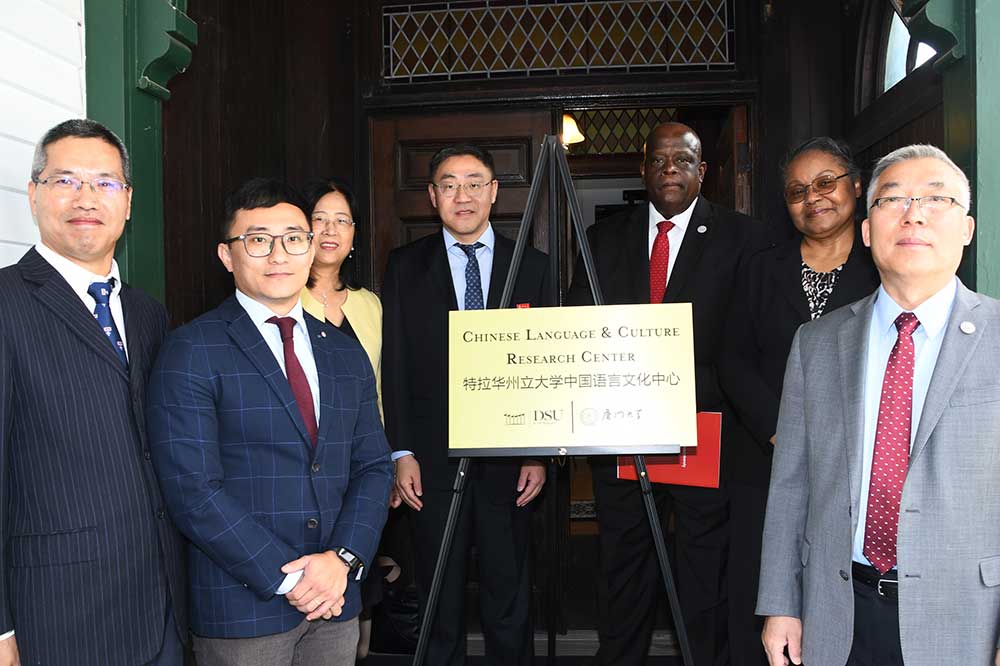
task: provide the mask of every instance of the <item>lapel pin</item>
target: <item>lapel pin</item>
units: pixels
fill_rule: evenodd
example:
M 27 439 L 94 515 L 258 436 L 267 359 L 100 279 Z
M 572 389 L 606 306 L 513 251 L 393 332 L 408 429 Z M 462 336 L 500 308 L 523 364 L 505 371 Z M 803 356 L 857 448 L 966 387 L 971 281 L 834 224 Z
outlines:
M 970 321 L 963 321 L 960 325 L 960 329 L 963 333 L 967 334 L 971 334 L 975 332 L 976 328 L 975 324 Z
M 325 338 L 326 337 L 326 333 L 325 331 L 321 331 L 319 335 L 321 338 Z
M 703 225 L 701 225 L 697 227 L 697 232 L 701 234 L 703 234 L 707 232 L 707 226 Z

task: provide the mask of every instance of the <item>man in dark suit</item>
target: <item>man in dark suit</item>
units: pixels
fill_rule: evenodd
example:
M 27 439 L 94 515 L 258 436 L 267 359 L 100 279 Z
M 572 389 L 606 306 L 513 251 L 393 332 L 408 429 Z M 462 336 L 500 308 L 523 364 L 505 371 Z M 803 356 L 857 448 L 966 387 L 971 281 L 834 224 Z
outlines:
M 646 139 L 641 172 L 650 204 L 593 225 L 587 234 L 606 304 L 692 302 L 697 406 L 700 411 L 722 411 L 723 401 L 716 375 L 716 360 L 725 332 L 723 326 L 738 262 L 746 249 L 760 243 L 761 227 L 749 217 L 717 206 L 699 195 L 707 164 L 702 159 L 700 139 L 692 129 L 679 123 L 666 123 L 654 129 Z M 603 606 L 599 626 L 600 646 L 597 663 L 618 666 L 644 663 L 653 631 L 657 598 L 662 587 L 651 533 L 637 482 L 618 480 L 613 456 L 591 459 L 600 534 L 600 563 Z M 726 655 L 726 591 L 725 568 L 728 508 L 725 490 L 677 486 L 655 486 L 661 518 L 673 511 L 675 518 L 676 568 L 680 601 L 697 666 L 725 663 Z M 592 303 L 588 281 L 582 262 L 578 262 L 567 301 L 575 305 Z M 729 455 L 724 446 L 723 461 Z
M 130 212 L 131 178 L 128 154 L 120 139 L 105 127 L 91 120 L 68 120 L 49 130 L 36 147 L 28 191 L 32 213 L 39 229 L 40 242 L 16 264 L 0 271 L 0 300 L 4 314 L 0 336 L 0 490 L 2 494 L 0 568 L 0 664 L 158 664 L 179 666 L 183 660 L 180 629 L 186 633 L 182 540 L 164 514 L 146 440 L 143 403 L 148 370 L 169 324 L 165 308 L 143 293 L 122 283 L 113 253 Z
M 218 307 L 168 335 L 151 376 L 149 418 L 151 449 L 169 510 L 190 542 L 191 606 L 195 652 L 200 666 L 353 665 L 358 641 L 359 581 L 372 560 L 386 516 L 392 480 L 391 462 L 378 411 L 373 370 L 363 348 L 333 326 L 304 314 L 298 297 L 309 275 L 313 252 L 309 222 L 296 193 L 280 182 L 255 178 L 227 198 L 225 226 L 217 254 L 234 276 L 237 292 Z
M 391 252 L 383 284 L 383 396 L 387 430 L 396 462 L 396 506 L 402 501 L 411 507 L 418 589 L 425 608 L 452 495 L 458 461 L 448 459 L 448 311 L 498 307 L 513 253 L 514 242 L 495 233 L 488 218 L 499 189 L 490 154 L 474 146 L 461 145 L 440 150 L 431 161 L 429 196 L 442 221 L 442 230 Z M 545 481 L 545 467 L 537 461 L 516 459 L 490 460 L 478 459 L 473 464 L 432 630 L 426 663 L 445 666 L 465 663 L 465 623 L 464 602 L 467 554 L 473 543 L 478 547 L 481 613 L 488 663 L 510 665 L 532 663 L 532 641 L 529 562 L 530 512 L 527 505 L 538 495 Z M 515 283 L 512 305 L 544 306 L 548 287 L 547 259 L 541 252 L 527 248 Z

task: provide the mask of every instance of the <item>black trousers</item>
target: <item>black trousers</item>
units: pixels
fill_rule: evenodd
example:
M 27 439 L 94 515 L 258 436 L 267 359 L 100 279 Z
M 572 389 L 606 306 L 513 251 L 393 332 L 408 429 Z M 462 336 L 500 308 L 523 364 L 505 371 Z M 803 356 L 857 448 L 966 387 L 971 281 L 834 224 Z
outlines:
M 766 488 L 734 481 L 728 483 L 730 541 L 727 568 L 728 592 L 728 628 L 730 661 L 733 666 L 768 666 L 761 639 L 764 619 L 755 615 L 761 559 L 762 533 L 768 492 Z
M 846 666 L 903 666 L 899 628 L 898 605 L 896 601 L 880 597 L 874 589 L 854 580 L 854 633 L 852 647 Z
M 596 663 L 607 666 L 630 666 L 645 664 L 654 626 L 657 600 L 663 585 L 649 523 L 638 482 L 617 480 L 614 457 L 591 458 L 600 534 L 600 584 L 599 650 Z M 653 484 L 660 519 L 665 526 L 669 514 L 673 513 L 675 520 L 675 555 L 672 564 L 682 611 L 696 666 L 722 666 L 728 662 L 727 635 L 727 595 L 725 566 L 728 544 L 728 508 L 725 490 Z
M 529 666 L 533 661 L 533 629 L 531 621 L 530 538 L 532 506 L 517 509 L 515 488 L 499 493 L 488 484 L 478 483 L 473 477 L 466 485 L 462 506 L 441 590 L 425 663 L 437 666 L 460 666 L 465 663 L 466 646 L 465 596 L 469 552 L 474 544 L 479 555 L 480 615 L 484 636 L 487 665 Z M 438 554 L 453 493 L 449 491 L 424 489 L 422 510 L 411 514 L 417 583 L 422 613 L 426 607 Z

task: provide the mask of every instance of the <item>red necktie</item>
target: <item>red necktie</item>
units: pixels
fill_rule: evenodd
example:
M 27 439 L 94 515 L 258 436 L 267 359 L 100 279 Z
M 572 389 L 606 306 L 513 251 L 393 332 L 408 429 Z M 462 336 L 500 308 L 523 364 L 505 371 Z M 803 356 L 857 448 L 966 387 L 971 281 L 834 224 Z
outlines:
M 313 446 L 317 444 L 318 432 L 312 393 L 306 376 L 295 354 L 293 340 L 293 332 L 295 324 L 295 319 L 290 317 L 275 317 L 266 320 L 278 326 L 283 344 L 286 375 Z
M 908 467 L 910 442 L 914 357 L 913 333 L 920 323 L 912 312 L 902 312 L 895 321 L 899 336 L 888 358 L 883 383 L 876 432 L 868 498 L 863 553 L 879 572 L 884 573 L 893 568 L 897 561 L 897 532 L 901 495 Z
M 650 303 L 661 303 L 665 292 L 668 272 L 670 247 L 669 246 L 668 232 L 675 226 L 673 222 L 664 220 L 657 224 L 658 233 L 654 241 L 649 264 Z

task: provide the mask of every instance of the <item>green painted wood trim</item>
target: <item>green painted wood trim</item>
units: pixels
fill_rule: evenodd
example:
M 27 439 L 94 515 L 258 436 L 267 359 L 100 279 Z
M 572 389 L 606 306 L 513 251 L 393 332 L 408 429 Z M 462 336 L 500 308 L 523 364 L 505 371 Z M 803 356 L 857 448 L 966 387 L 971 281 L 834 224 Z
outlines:
M 168 83 L 173 76 L 184 71 L 190 62 L 197 35 L 196 25 L 185 13 L 187 0 L 85 0 L 87 115 L 105 124 L 119 134 L 131 152 L 133 185 L 132 217 L 115 253 L 124 279 L 163 301 L 165 293 L 162 170 L 162 102 L 169 98 Z
M 1000 165 L 997 160 L 1000 150 L 1000 80 L 997 76 L 997 68 L 1000 61 L 1000 40 L 996 36 L 1000 31 L 1000 0 L 975 0 L 975 38 L 974 59 L 975 83 L 974 93 L 977 122 L 976 131 L 977 156 L 975 180 L 975 209 L 977 217 L 977 260 L 978 290 L 995 297 L 1000 297 L 1000 222 L 997 217 L 1000 206 Z

